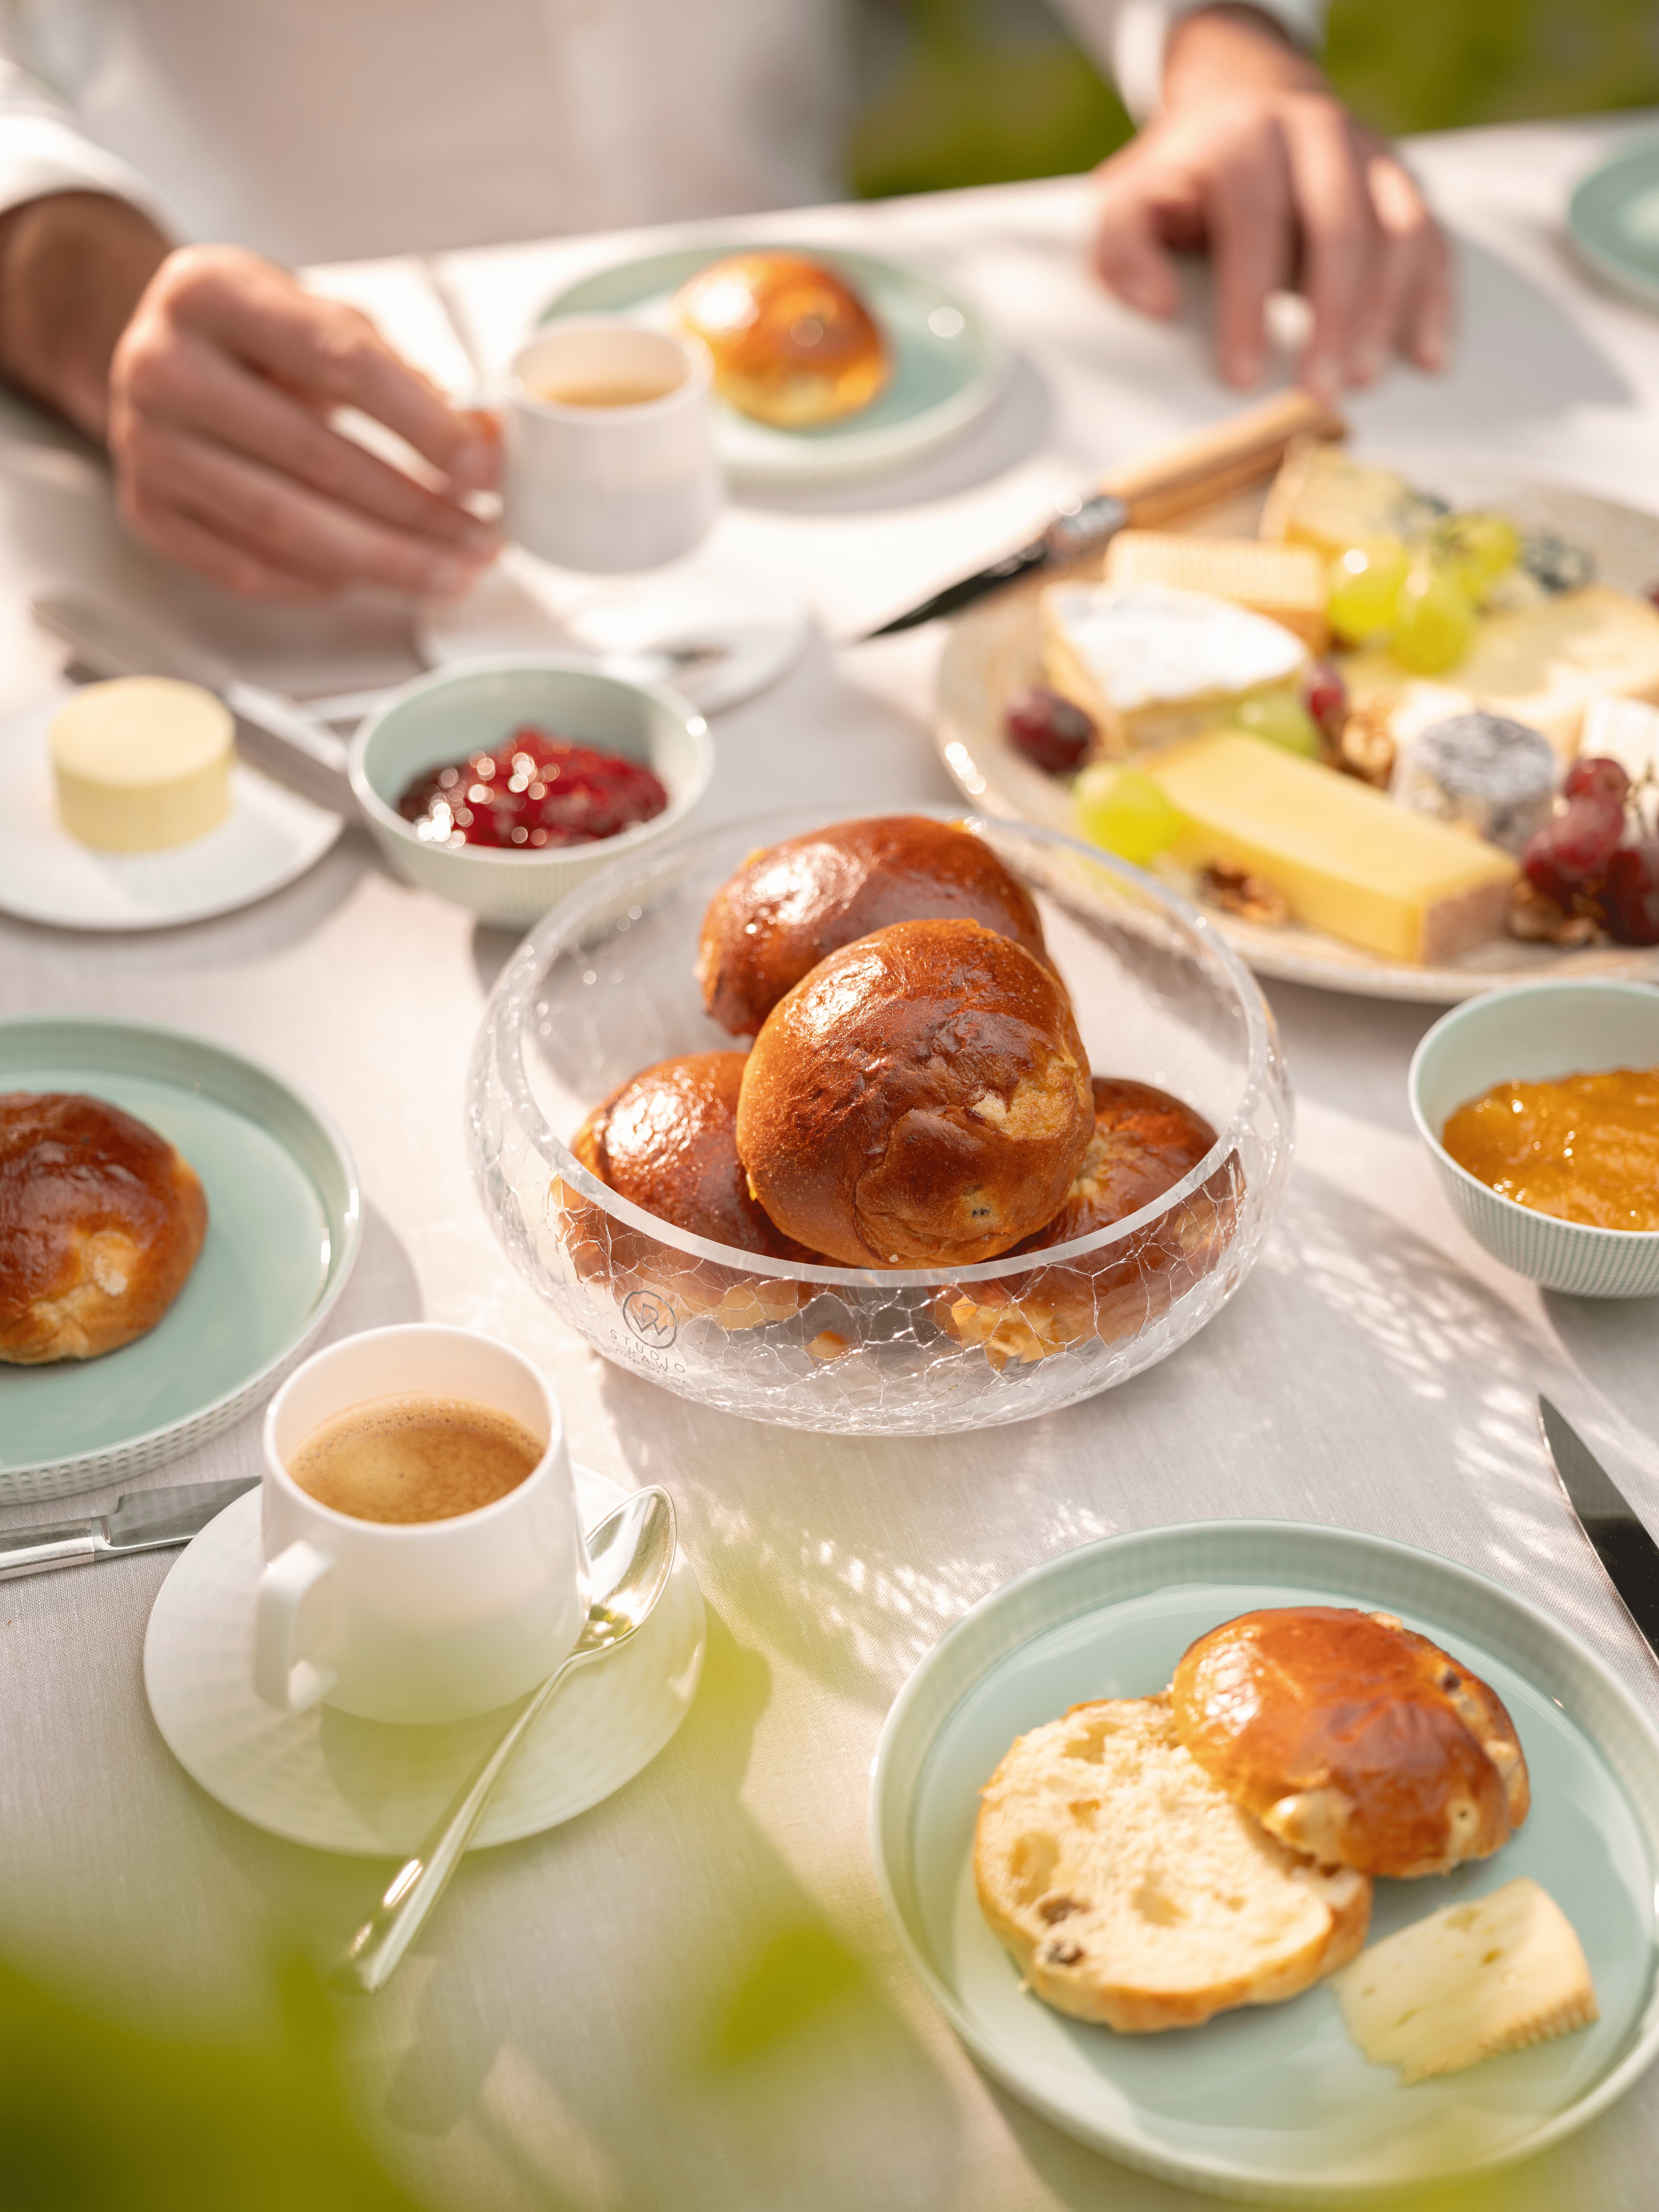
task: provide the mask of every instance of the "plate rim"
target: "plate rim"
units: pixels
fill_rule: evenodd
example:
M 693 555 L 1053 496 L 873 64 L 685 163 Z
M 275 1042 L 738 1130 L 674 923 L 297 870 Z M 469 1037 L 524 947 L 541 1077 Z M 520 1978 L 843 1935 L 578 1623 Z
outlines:
M 241 911 L 283 890 L 309 872 L 333 849 L 345 826 L 343 817 L 285 787 L 238 755 L 233 757 L 231 774 L 238 782 L 246 779 L 279 792 L 283 798 L 310 806 L 319 817 L 312 835 L 280 872 L 250 890 L 245 887 L 204 904 L 155 915 L 100 916 L 82 919 L 25 903 L 9 895 L 0 878 L 0 912 L 34 926 L 86 934 L 131 934 L 186 927 Z M 62 701 L 41 699 L 5 717 L 4 730 L 39 720 L 44 727 Z
M 878 1893 L 891 1930 L 922 1988 L 970 2053 L 1007 2091 L 1076 2142 L 1139 2171 L 1217 2196 L 1277 2203 L 1360 2203 L 1500 2171 L 1537 2155 L 1589 2124 L 1622 2097 L 1659 2057 L 1659 1987 L 1652 1986 L 1625 2056 L 1571 2106 L 1547 2120 L 1519 2142 L 1463 2166 L 1400 2181 L 1320 2181 L 1306 2173 L 1245 2169 L 1223 2158 L 1159 2149 L 1121 2136 L 1109 2116 L 1090 2134 L 1036 2081 L 1012 2068 L 914 1937 L 899 1899 L 883 1832 L 899 1737 L 950 1649 L 959 1649 L 988 1618 L 1040 1589 L 1044 1582 L 1085 1559 L 1172 1549 L 1219 1538 L 1304 1545 L 1336 1553 L 1373 1552 L 1433 1574 L 1514 1609 L 1546 1642 L 1564 1644 L 1651 1747 L 1659 1768 L 1659 1730 L 1617 1673 L 1566 1626 L 1497 1578 L 1421 1546 L 1339 1524 L 1258 1516 L 1164 1523 L 1123 1531 L 1054 1554 L 989 1591 L 947 1629 L 910 1671 L 889 1709 L 871 1765 L 866 1833 Z M 1057 1611 L 1039 1626 L 1029 1627 L 984 1663 L 932 1726 L 915 1772 L 919 1780 L 955 1713 L 987 1676 L 1034 1638 L 1121 1601 L 1108 1598 Z M 1598 1738 L 1589 1740 L 1630 1803 L 1630 1787 Z M 907 1850 L 912 1839 L 916 1799 L 913 1788 L 904 1813 Z M 1651 1851 L 1655 1839 L 1632 1802 L 1632 1811 Z M 1293 1582 L 1304 1568 L 1288 1567 L 1282 1579 Z M 1659 1919 L 1651 1942 L 1659 1948 Z
M 1659 265 L 1646 271 L 1621 254 L 1601 245 L 1590 228 L 1587 212 L 1591 203 L 1617 184 L 1620 171 L 1637 171 L 1645 161 L 1650 167 L 1650 185 L 1659 184 L 1659 134 L 1649 130 L 1627 140 L 1578 178 L 1570 195 L 1565 224 L 1574 248 L 1595 273 L 1626 295 L 1650 307 L 1659 304 Z
M 980 362 L 957 392 L 882 430 L 849 431 L 868 442 L 849 453 L 829 445 L 805 444 L 770 459 L 722 458 L 722 467 L 732 484 L 757 488 L 799 488 L 879 477 L 920 460 L 978 421 L 1002 392 L 1012 373 L 1015 354 L 989 316 L 971 298 L 918 264 L 855 247 L 815 240 L 712 239 L 601 264 L 562 287 L 535 312 L 530 326 L 539 331 L 562 313 L 582 312 L 561 304 L 599 278 L 706 251 L 711 259 L 752 251 L 804 252 L 829 262 L 875 268 L 907 283 L 924 282 L 965 319 L 980 348 Z
M 0 1468 L 0 1503 L 11 1484 L 40 1481 L 74 1473 L 87 1491 L 100 1486 L 106 1467 L 112 1474 L 133 1455 L 155 1450 L 172 1435 L 203 1424 L 202 1442 L 233 1418 L 232 1408 L 250 1409 L 277 1382 L 285 1366 L 297 1358 L 329 1317 L 355 1271 L 362 1243 L 364 1209 L 361 1178 L 352 1149 L 332 1115 L 306 1090 L 277 1073 L 265 1062 L 212 1039 L 166 1024 L 104 1014 L 47 1013 L 0 1014 L 0 1040 L 21 1030 L 131 1032 L 243 1066 L 290 1098 L 317 1127 L 342 1170 L 347 1194 L 338 1219 L 344 1228 L 344 1249 L 337 1264 L 332 1255 L 332 1232 L 337 1224 L 330 1209 L 331 1261 L 328 1278 L 300 1328 L 280 1351 L 239 1384 L 178 1419 L 88 1452 Z M 230 1100 L 219 1097 L 219 1103 L 240 1114 Z M 316 1178 L 298 1161 L 314 1188 Z M 191 1085 L 199 1095 L 205 1087 L 199 1083 Z

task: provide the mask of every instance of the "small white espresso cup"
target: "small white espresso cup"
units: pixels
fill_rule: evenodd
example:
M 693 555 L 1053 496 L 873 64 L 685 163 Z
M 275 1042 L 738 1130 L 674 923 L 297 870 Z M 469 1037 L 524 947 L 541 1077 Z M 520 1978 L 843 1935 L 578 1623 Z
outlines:
M 260 1698 L 280 1711 L 297 1712 L 321 1702 L 367 1718 L 407 1723 L 447 1721 L 492 1709 L 530 1691 L 574 1648 L 586 1613 L 588 1569 L 559 1406 L 537 1368 L 508 1347 L 473 1331 L 414 1323 L 363 1333 L 318 1352 L 296 1370 L 271 1402 L 264 1428 L 263 1570 L 255 1605 L 254 1686 Z M 512 1416 L 545 1443 L 542 1459 L 517 1487 L 478 1510 L 432 1522 L 388 1524 L 346 1515 L 309 1496 L 288 1473 L 287 1458 L 326 1419 L 358 1404 L 409 1393 L 470 1400 Z
M 504 418 L 504 529 L 507 536 L 547 561 L 577 570 L 615 574 L 657 567 L 691 550 L 711 527 L 723 491 L 713 442 L 710 361 L 705 349 L 618 319 L 574 317 L 559 322 L 520 348 L 513 362 Z M 618 393 L 645 395 L 617 404 Z

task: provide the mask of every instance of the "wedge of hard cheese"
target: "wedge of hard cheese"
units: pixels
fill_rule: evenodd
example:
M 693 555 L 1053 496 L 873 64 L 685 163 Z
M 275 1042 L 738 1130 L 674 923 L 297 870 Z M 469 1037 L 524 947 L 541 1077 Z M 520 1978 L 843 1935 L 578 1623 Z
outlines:
M 1391 712 L 1401 732 L 1423 719 L 1415 704 L 1419 695 L 1439 701 L 1454 692 L 1468 702 L 1541 729 L 1564 759 L 1579 751 L 1585 710 L 1597 694 L 1609 694 L 1659 702 L 1659 612 L 1633 595 L 1604 586 L 1591 586 L 1553 597 L 1534 610 L 1484 617 L 1465 655 L 1433 686 L 1419 684 L 1386 652 L 1368 650 L 1348 656 L 1342 665 L 1352 704 Z
M 1042 661 L 1047 683 L 1084 708 L 1095 722 L 1103 750 L 1115 757 L 1224 724 L 1245 697 L 1292 684 L 1308 660 L 1304 641 L 1279 623 L 1212 594 L 1165 586 L 1067 584 L 1052 586 L 1042 594 Z
M 1398 2065 L 1403 2084 L 1461 2070 L 1487 2058 L 1574 2032 L 1599 2018 L 1593 1983 L 1577 1932 L 1549 1894 L 1530 1878 L 1518 1878 L 1486 1898 L 1449 1906 L 1370 1946 L 1333 1978 L 1349 2033 L 1371 2063 Z
M 1283 894 L 1295 920 L 1358 945 L 1407 962 L 1437 965 L 1487 939 L 1501 929 L 1517 866 L 1507 854 L 1437 820 L 1412 813 L 1365 785 L 1242 732 L 1223 732 L 1194 739 L 1145 763 L 1188 825 L 1173 848 L 1176 858 L 1200 868 L 1219 861 L 1262 877 Z
M 1322 652 L 1329 642 L 1325 562 L 1307 545 L 1268 544 L 1255 539 L 1213 538 L 1127 529 L 1119 532 L 1109 544 L 1104 568 L 1107 583 L 1128 586 L 1165 585 L 1181 590 L 1200 592 L 1242 605 L 1291 630 L 1314 652 Z
M 1399 472 L 1357 461 L 1338 446 L 1310 438 L 1294 441 L 1267 496 L 1260 526 L 1264 541 L 1305 544 L 1328 557 L 1378 538 L 1407 535 L 1431 520 L 1437 507 L 1414 491 Z

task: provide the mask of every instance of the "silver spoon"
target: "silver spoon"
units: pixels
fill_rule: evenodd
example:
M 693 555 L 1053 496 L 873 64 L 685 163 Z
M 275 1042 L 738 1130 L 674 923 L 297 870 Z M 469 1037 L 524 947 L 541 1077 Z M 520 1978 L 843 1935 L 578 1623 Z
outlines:
M 587 1539 L 593 1590 L 586 1622 L 573 1651 L 528 1699 L 499 1742 L 393 1879 L 373 1913 L 354 1936 L 332 1977 L 336 1987 L 370 1994 L 385 1984 L 437 1903 L 507 1765 L 559 1686 L 573 1669 L 618 1649 L 641 1628 L 659 1599 L 673 1565 L 676 1540 L 674 1507 L 666 1491 L 653 1486 L 635 1494 L 604 1520 Z

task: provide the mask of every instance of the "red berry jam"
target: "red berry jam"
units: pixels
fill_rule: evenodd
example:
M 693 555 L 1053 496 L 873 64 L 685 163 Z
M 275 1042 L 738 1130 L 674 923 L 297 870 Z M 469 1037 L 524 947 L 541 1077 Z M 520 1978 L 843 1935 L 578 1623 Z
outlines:
M 404 789 L 398 810 L 423 840 L 440 845 L 532 850 L 607 839 L 660 814 L 669 804 L 667 791 L 653 771 L 631 759 L 549 735 L 526 725 L 491 750 L 477 750 L 460 761 L 425 772 Z

